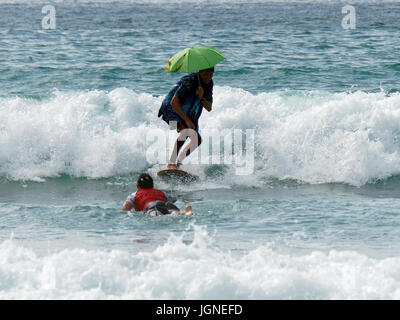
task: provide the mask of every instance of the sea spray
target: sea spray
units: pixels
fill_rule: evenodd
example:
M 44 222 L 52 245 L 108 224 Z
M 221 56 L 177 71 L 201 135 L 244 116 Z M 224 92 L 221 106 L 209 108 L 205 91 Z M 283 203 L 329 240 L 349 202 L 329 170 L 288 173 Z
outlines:
M 251 136 L 247 133 L 250 129 L 254 138 L 248 146 L 253 148 L 254 164 L 244 173 L 261 178 L 292 179 L 314 184 L 325 183 L 344 183 L 360 186 L 378 179 L 384 179 L 400 173 L 400 94 L 368 93 L 360 91 L 349 93 L 330 93 L 318 91 L 288 91 L 252 94 L 244 90 L 227 87 L 216 87 L 214 105 L 211 113 L 205 113 L 200 120 L 200 132 L 206 136 L 211 132 L 228 132 L 234 137 Z M 123 175 L 165 165 L 166 159 L 149 155 L 160 153 L 167 158 L 172 149 L 176 133 L 168 129 L 168 125 L 156 117 L 162 98 L 124 88 L 119 88 L 108 92 L 99 90 L 79 92 L 65 92 L 55 91 L 49 99 L 39 100 L 23 98 L 2 98 L 0 110 L 0 175 L 16 180 L 38 180 L 63 174 L 79 177 L 99 178 Z M 200 166 L 221 165 L 234 175 L 239 175 L 235 161 L 224 163 L 223 147 L 213 149 L 207 143 L 190 156 L 198 159 Z M 157 151 L 152 138 L 154 132 L 165 134 L 167 145 Z M 185 164 L 196 168 L 187 160 Z
M 305 254 L 294 255 L 281 252 L 267 243 L 240 255 L 219 249 L 206 228 L 192 223 L 188 230 L 180 234 L 171 234 L 167 242 L 158 246 L 154 251 L 134 254 L 123 250 L 64 249 L 39 255 L 32 250 L 19 245 L 16 240 L 7 240 L 0 244 L 0 298 L 17 299 L 221 299 L 400 299 L 398 274 L 399 270 L 399 258 L 390 258 L 376 259 L 356 252 L 333 250 L 329 252 L 315 251 Z

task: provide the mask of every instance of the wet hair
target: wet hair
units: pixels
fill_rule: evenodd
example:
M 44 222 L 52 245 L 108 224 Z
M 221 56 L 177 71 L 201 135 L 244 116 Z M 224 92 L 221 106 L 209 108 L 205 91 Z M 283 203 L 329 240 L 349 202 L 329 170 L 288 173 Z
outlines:
M 148 174 L 146 173 L 144 173 L 140 175 L 137 181 L 137 185 L 142 189 L 150 189 L 154 186 L 152 177 Z

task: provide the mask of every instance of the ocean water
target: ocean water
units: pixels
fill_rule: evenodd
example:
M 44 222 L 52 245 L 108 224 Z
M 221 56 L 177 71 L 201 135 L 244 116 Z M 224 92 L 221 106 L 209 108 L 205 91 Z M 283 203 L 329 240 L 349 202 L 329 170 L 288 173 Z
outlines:
M 400 3 L 384 1 L 282 1 L 220 1 L 116 1 L 0 1 L 0 299 L 400 299 L 400 66 L 399 59 Z M 202 115 L 199 125 L 204 144 L 184 162 L 184 169 L 200 175 L 200 182 L 186 185 L 169 184 L 158 180 L 155 172 L 165 165 L 175 134 L 156 116 L 162 99 L 182 74 L 169 74 L 164 68 L 170 56 L 179 50 L 192 45 L 213 45 L 224 53 L 226 60 L 216 66 L 213 111 Z M 177 206 L 193 205 L 194 217 L 171 216 L 151 217 L 119 209 L 128 195 L 136 190 L 137 176 L 144 171 L 153 174 L 156 187 L 178 196 Z M 347 29 L 343 22 L 348 13 L 341 10 L 350 3 L 355 10 L 354 28 Z M 47 5 L 53 6 L 56 20 L 52 30 L 41 23 L 49 13 L 41 10 Z

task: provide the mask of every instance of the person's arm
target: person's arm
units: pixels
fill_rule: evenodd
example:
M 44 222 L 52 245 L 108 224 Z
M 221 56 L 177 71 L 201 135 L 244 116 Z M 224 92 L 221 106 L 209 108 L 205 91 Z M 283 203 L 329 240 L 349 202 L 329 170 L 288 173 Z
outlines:
M 128 197 L 124 203 L 121 208 L 121 210 L 128 211 L 135 209 L 136 210 L 134 202 L 135 200 L 136 192 L 132 194 L 128 196 Z
M 125 201 L 122 207 L 121 206 L 121 210 L 128 211 L 132 210 L 134 206 L 130 201 Z
M 212 102 L 209 101 L 204 98 L 200 100 L 204 108 L 209 112 L 212 110 Z
M 207 100 L 205 96 L 204 95 L 204 90 L 203 88 L 199 86 L 196 91 L 197 96 L 199 97 L 200 101 L 205 109 L 209 112 L 212 110 L 212 101 Z
M 194 130 L 195 128 L 195 126 L 187 115 L 183 112 L 179 98 L 175 95 L 174 95 L 170 103 L 174 111 L 185 121 L 189 128 Z

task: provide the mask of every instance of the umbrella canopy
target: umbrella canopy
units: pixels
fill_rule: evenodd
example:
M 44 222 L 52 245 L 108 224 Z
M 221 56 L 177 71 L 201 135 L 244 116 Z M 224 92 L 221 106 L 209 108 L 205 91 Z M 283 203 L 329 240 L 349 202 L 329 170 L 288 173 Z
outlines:
M 209 46 L 195 46 L 190 48 L 187 48 L 179 52 L 174 55 L 168 60 L 168 64 L 165 68 L 170 72 L 181 72 L 188 73 L 206 69 L 214 67 L 218 63 L 225 59 L 221 52 L 217 49 Z

